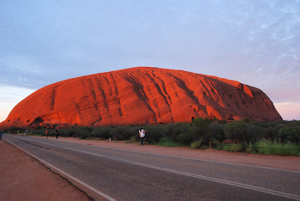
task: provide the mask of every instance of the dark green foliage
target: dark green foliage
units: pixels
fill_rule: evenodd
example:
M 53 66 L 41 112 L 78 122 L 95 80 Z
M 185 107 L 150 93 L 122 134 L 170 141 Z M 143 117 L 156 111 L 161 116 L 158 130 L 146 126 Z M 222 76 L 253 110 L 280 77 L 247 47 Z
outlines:
M 104 140 L 108 139 L 110 137 L 110 133 L 112 130 L 112 128 L 110 127 L 96 127 L 95 129 L 94 127 L 91 133 L 95 138 L 100 138 Z
M 173 140 L 174 141 L 175 141 L 177 137 L 176 135 L 174 136 L 173 137 L 174 133 L 173 131 L 175 130 L 176 126 L 176 124 L 169 124 L 165 126 L 163 136 L 164 134 L 164 138 L 168 138 Z
M 282 141 L 283 142 L 287 140 L 289 140 L 291 142 L 296 144 L 297 146 L 300 141 L 300 126 L 286 126 L 288 127 L 284 127 L 279 130 L 279 136 Z
M 259 127 L 256 126 L 252 124 L 246 124 L 246 130 L 248 134 L 247 136 L 249 136 L 251 142 L 255 142 L 261 139 L 262 139 L 265 134 L 265 131 L 266 129 Z M 249 143 L 249 141 L 246 142 Z
M 144 128 L 146 131 L 146 139 L 147 137 L 146 141 L 150 144 L 157 143 L 161 140 L 162 137 L 163 139 L 163 126 L 147 126 Z
M 180 134 L 177 136 L 177 142 L 181 143 L 185 145 L 189 145 L 193 140 L 193 139 L 190 133 L 189 132 L 185 132 Z
M 209 127 L 208 127 L 211 122 L 211 120 L 206 118 L 197 118 L 193 120 L 192 125 L 194 125 L 190 128 L 190 132 L 195 142 L 201 139 L 203 144 L 208 145 L 211 138 L 213 137 L 211 132 L 209 132 Z
M 80 137 L 78 138 L 83 139 L 92 138 L 93 136 L 91 133 L 91 129 L 88 127 L 81 127 L 77 129 L 76 130 L 75 137 Z
M 248 118 L 244 118 L 246 119 L 242 119 L 242 122 L 246 123 L 250 123 L 252 121 Z
M 221 142 L 225 139 L 224 124 L 212 123 L 208 126 L 208 132 L 210 132 L 211 137 L 215 138 L 216 139 L 220 142 Z
M 60 129 L 59 132 L 60 136 L 63 137 L 75 137 L 76 133 L 76 129 Z
M 264 134 L 264 129 L 256 126 L 252 124 L 246 123 L 239 121 L 234 121 L 229 124 L 225 125 L 224 132 L 225 130 L 225 136 L 227 139 L 234 140 L 239 143 L 241 144 L 243 150 L 245 150 L 248 143 L 249 144 L 251 142 L 255 142 L 262 138 Z
M 40 130 L 29 130 L 28 133 L 32 135 L 45 136 L 45 133 L 46 129 L 42 129 Z
M 264 137 L 266 137 L 264 138 L 273 142 L 276 138 L 277 136 L 276 135 L 273 127 L 269 127 L 271 128 L 266 128 L 265 135 Z
M 247 143 L 251 141 L 251 137 L 247 131 L 245 123 L 237 121 L 234 121 L 226 125 L 225 126 L 224 130 L 225 132 L 225 137 L 228 139 L 232 140 L 236 140 L 241 143 L 243 144 Z
M 24 128 L 14 127 L 15 126 L 11 127 L 5 130 L 5 132 L 10 132 L 11 134 L 24 133 L 26 130 Z
M 227 120 L 218 120 L 217 123 L 220 124 L 227 124 Z
M 177 123 L 175 124 L 169 124 L 162 127 L 163 131 L 163 135 L 164 137 L 169 139 L 173 141 L 174 142 L 178 142 L 178 136 L 185 133 L 189 133 L 190 125 L 186 123 Z M 181 137 L 180 139 L 182 139 Z
M 132 135 L 132 131 L 131 133 L 132 127 L 126 126 L 119 126 L 121 127 L 117 127 L 111 130 L 110 135 L 112 138 L 112 139 L 117 141 L 124 140 L 129 140 Z

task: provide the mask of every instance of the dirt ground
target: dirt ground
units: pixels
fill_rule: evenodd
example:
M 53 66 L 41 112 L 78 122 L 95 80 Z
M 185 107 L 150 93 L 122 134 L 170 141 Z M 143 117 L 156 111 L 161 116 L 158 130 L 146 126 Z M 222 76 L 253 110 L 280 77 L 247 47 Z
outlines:
M 0 195 L 0 200 L 21 200 L 25 201 L 34 200 L 89 200 L 90 198 L 83 192 L 75 187 L 66 180 L 54 173 L 36 160 L 11 145 L 4 140 L 0 141 Z M 146 145 L 142 146 L 138 143 L 110 142 L 104 141 L 82 140 L 71 138 L 58 138 L 59 141 L 71 142 L 93 146 L 101 146 L 111 148 L 122 149 L 152 153 L 187 157 L 199 159 L 214 160 L 251 165 L 256 165 L 273 168 L 277 168 L 296 171 L 300 171 L 300 157 L 290 156 L 272 156 L 255 154 L 237 153 L 230 153 L 225 151 L 213 150 L 196 150 L 187 148 L 175 147 L 163 147 L 151 145 Z M 50 137 L 49 139 L 57 140 Z
M 0 140 L 0 200 L 11 201 L 16 201 L 20 200 L 25 201 L 39 200 L 48 201 L 65 201 L 92 200 L 83 192 L 72 185 L 65 179 L 56 174 L 22 151 L 11 145 L 4 140 Z

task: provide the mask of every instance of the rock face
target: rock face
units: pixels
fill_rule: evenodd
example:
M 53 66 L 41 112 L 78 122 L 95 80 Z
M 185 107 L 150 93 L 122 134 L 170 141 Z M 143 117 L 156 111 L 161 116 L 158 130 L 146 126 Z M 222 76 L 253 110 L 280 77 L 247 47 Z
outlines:
M 28 127 L 40 124 L 62 124 L 88 126 L 93 126 L 159 124 L 163 124 L 177 122 L 191 122 L 193 118 L 202 117 L 223 119 L 230 120 L 239 120 L 245 118 L 259 121 L 263 120 L 270 121 L 283 120 L 266 94 L 259 89 L 234 81 L 221 78 L 188 72 L 180 70 L 175 70 L 147 67 L 136 67 L 127 69 L 90 75 L 66 80 L 49 85 L 36 91 L 23 100 L 12 110 L 7 119 L 0 124 L 1 127 Z

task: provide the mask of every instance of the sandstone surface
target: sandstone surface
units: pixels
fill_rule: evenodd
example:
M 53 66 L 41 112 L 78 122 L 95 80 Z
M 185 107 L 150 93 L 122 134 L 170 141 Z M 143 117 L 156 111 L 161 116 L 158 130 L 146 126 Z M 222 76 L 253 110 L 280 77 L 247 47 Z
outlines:
M 236 81 L 200 74 L 179 70 L 174 70 L 149 67 L 136 67 L 127 69 L 102 73 L 79 77 L 58 82 L 44 87 L 36 91 L 27 97 L 14 107 L 5 121 L 0 124 L 0 127 L 29 127 L 48 124 L 94 126 L 160 124 L 164 124 L 176 122 L 191 122 L 193 118 L 201 117 L 214 118 L 230 120 L 239 120 L 245 118 L 258 121 L 278 121 L 282 119 L 269 98 L 264 92 L 257 88 Z

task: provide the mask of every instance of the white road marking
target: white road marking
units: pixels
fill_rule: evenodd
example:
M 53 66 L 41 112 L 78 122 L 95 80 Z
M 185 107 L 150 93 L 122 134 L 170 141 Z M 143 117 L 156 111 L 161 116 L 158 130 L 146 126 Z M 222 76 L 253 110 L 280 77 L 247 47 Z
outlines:
M 255 186 L 245 184 L 241 183 L 224 180 L 211 177 L 208 177 L 203 175 L 199 175 L 191 173 L 165 168 L 160 167 L 146 164 L 117 158 L 107 156 L 99 154 L 92 153 L 84 151 L 77 150 L 72 148 L 69 148 L 51 144 L 33 140 L 30 139 L 30 141 L 34 141 L 40 143 L 56 147 L 64 148 L 65 149 L 78 152 L 95 156 L 99 157 L 106 158 L 113 160 L 136 165 L 149 168 L 167 172 L 176 174 L 200 179 L 214 182 L 228 185 L 242 188 L 261 192 L 268 194 L 274 195 L 291 199 L 299 200 L 300 201 L 300 196 L 283 192 Z
M 194 160 L 197 161 L 203 161 L 208 162 L 225 164 L 250 167 L 265 169 L 280 171 L 289 172 L 300 174 L 300 171 L 286 170 L 287 169 L 274 168 L 261 166 L 244 164 L 228 162 L 211 160 L 207 159 L 200 159 L 188 157 L 178 156 L 162 154 L 153 153 L 136 151 L 130 150 L 120 149 L 116 148 L 102 147 L 95 145 L 90 145 L 88 146 L 99 147 L 104 149 L 108 149 L 122 151 L 137 153 L 141 153 L 145 154 L 154 155 L 160 156 L 177 158 Z M 28 140 L 37 142 L 45 144 L 54 146 L 54 145 L 42 142 L 30 139 L 26 139 Z M 61 141 L 60 142 L 72 144 L 83 145 L 85 144 L 73 143 Z M 58 145 L 55 145 L 57 147 L 65 148 Z
M 21 148 L 15 144 L 6 139 L 5 140 L 26 153 L 37 160 L 56 170 L 66 176 L 72 179 L 89 189 L 101 196 L 109 200 L 110 201 L 114 201 L 116 200 L 107 195 L 101 192 L 87 184 L 72 176 L 63 171 L 56 167 L 50 164 L 34 155 Z

